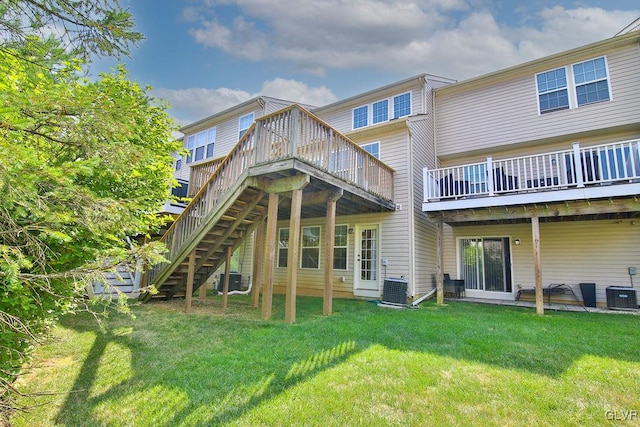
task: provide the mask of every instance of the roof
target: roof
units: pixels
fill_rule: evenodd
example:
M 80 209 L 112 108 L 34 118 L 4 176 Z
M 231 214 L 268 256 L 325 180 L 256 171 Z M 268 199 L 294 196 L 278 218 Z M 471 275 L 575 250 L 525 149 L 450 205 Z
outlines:
M 255 97 L 214 114 L 184 126 L 179 131 L 186 134 L 191 129 L 199 127 L 206 122 L 215 121 L 221 121 L 231 116 L 237 115 L 240 111 L 249 109 L 252 104 L 257 104 L 261 109 L 267 102 L 276 102 L 290 104 L 294 104 L 296 102 L 277 98 L 261 95 Z M 312 106 L 305 106 L 305 108 L 315 108 Z

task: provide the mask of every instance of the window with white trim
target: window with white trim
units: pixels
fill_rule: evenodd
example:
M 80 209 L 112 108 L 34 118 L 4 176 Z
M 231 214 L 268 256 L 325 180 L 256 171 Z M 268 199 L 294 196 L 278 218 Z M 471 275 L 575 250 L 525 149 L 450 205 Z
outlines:
M 407 92 L 393 97 L 376 101 L 370 104 L 364 105 L 353 109 L 353 129 L 356 129 L 384 122 L 389 121 L 391 116 L 395 119 L 411 115 L 411 93 Z
M 373 103 L 372 108 L 373 117 L 372 119 L 372 123 L 375 124 L 382 122 L 388 121 L 389 115 L 389 101 L 385 99 L 381 101 Z
M 567 67 L 562 67 L 536 74 L 535 78 L 538 98 L 539 113 L 543 114 L 555 111 L 569 109 L 604 101 L 609 101 L 611 98 L 606 57 L 604 56 L 573 64 Z
M 580 106 L 602 101 L 607 101 L 610 99 L 609 90 L 609 86 L 607 68 L 605 57 L 601 57 L 572 65 L 576 92 L 577 105 Z
M 404 94 L 393 97 L 393 107 L 394 111 L 393 116 L 394 119 L 407 116 L 411 114 L 411 95 L 409 92 Z
M 362 148 L 370 154 L 377 159 L 380 159 L 380 142 L 375 142 L 373 143 L 365 144 L 360 147 Z
M 202 131 L 192 135 L 187 136 L 187 148 L 189 152 L 186 158 L 186 163 L 190 163 L 193 161 L 199 161 L 208 158 L 213 157 L 216 137 L 216 128 L 214 127 Z
M 278 255 L 277 266 L 285 268 L 288 264 L 288 259 L 289 237 L 289 228 L 280 228 L 278 232 Z
M 562 67 L 557 69 L 537 74 L 536 77 L 540 113 L 545 113 L 569 108 L 569 99 L 568 94 L 566 68 Z
M 335 228 L 334 245 L 334 249 L 333 266 L 334 270 L 347 270 L 348 242 L 348 225 L 336 225 Z
M 239 118 L 239 134 L 238 139 L 241 139 L 244 134 L 250 128 L 254 121 L 254 113 L 250 113 L 246 115 Z
M 356 129 L 368 126 L 368 105 L 367 105 L 353 109 L 353 129 Z
M 310 226 L 308 227 L 302 227 L 301 258 L 300 263 L 300 267 L 304 269 L 318 269 L 320 265 L 320 226 Z

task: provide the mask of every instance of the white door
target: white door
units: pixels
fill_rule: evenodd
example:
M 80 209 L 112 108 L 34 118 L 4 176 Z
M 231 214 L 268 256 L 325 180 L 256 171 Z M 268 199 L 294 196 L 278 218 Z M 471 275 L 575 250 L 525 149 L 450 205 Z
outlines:
M 379 225 L 375 224 L 368 224 L 356 226 L 355 248 L 354 291 L 354 295 L 359 296 L 376 298 L 380 296 L 379 269 Z

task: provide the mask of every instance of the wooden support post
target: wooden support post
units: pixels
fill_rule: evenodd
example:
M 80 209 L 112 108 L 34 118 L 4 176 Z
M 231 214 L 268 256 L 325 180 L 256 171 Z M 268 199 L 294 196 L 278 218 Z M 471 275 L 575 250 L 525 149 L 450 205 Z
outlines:
M 205 282 L 200 286 L 199 291 L 198 299 L 206 299 L 207 289 L 207 283 Z
M 296 298 L 297 276 L 299 257 L 300 233 L 300 220 L 302 201 L 302 189 L 294 189 L 292 193 L 289 230 L 290 235 L 289 240 L 287 274 L 287 281 L 285 307 L 285 322 L 294 324 L 296 316 Z
M 267 220 L 266 241 L 266 248 L 264 262 L 264 276 L 262 306 L 262 317 L 265 321 L 271 319 L 272 313 L 273 279 L 274 280 L 276 245 L 277 235 L 277 219 L 279 195 L 276 193 L 270 193 L 269 196 Z
M 536 312 L 539 316 L 544 314 L 544 298 L 543 291 L 542 272 L 540 254 L 540 243 L 539 220 L 537 216 L 533 216 L 531 220 L 533 243 L 534 269 L 535 290 Z
M 228 305 L 228 297 L 230 277 L 231 267 L 231 259 L 233 251 L 232 246 L 228 246 L 226 251 L 225 272 L 223 287 L 222 308 L 226 309 Z
M 186 293 L 185 304 L 185 313 L 191 313 L 194 279 L 195 274 L 196 254 L 196 249 L 194 248 L 190 254 L 189 259 L 187 277 Z
M 264 232 L 264 221 L 261 221 L 254 234 L 254 255 L 253 259 L 254 263 L 253 267 L 252 278 L 253 283 L 251 299 L 253 308 L 258 308 L 259 304 L 260 294 L 262 286 L 263 272 L 264 243 L 265 239 Z
M 436 245 L 437 249 L 436 272 L 436 293 L 437 304 L 444 304 L 443 273 L 443 221 L 439 219 L 436 225 Z
M 335 240 L 335 226 L 336 200 L 331 199 L 327 201 L 325 244 L 324 277 L 324 282 L 323 314 L 328 315 L 332 314 L 333 278 L 334 280 L 333 269 L 333 264 Z

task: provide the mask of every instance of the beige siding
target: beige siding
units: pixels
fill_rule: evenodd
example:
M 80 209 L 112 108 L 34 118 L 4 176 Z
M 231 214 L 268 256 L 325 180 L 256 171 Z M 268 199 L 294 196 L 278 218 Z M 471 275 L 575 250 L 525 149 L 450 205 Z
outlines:
M 422 168 L 427 165 L 435 163 L 432 139 L 432 116 L 423 116 L 410 122 L 412 138 L 413 164 L 413 239 L 414 245 L 413 255 L 415 266 L 415 280 L 413 284 L 413 295 L 420 296 L 435 286 L 435 273 L 437 262 L 436 254 L 435 223 L 427 218 L 421 208 L 423 189 L 423 183 Z
M 592 282 L 596 283 L 598 305 L 606 305 L 606 287 L 611 285 L 620 286 L 630 286 L 628 267 L 640 268 L 640 221 L 626 219 L 622 220 L 574 221 L 540 223 L 541 258 L 543 285 L 563 283 L 571 286 L 580 300 L 582 299 L 579 287 L 580 282 Z M 456 253 L 457 237 L 510 237 L 511 241 L 514 296 L 519 288 L 532 288 L 534 284 L 532 237 L 531 228 L 529 224 L 487 226 L 446 228 L 445 237 L 445 254 L 444 271 L 458 277 L 458 269 Z M 512 244 L 515 239 L 521 240 L 520 246 Z M 640 279 L 635 276 L 636 286 L 640 283 Z
M 353 124 L 352 120 L 353 114 L 353 109 L 366 105 L 370 105 L 375 102 L 385 99 L 389 99 L 390 105 L 392 105 L 394 96 L 403 94 L 409 92 L 411 93 L 412 111 L 412 115 L 421 114 L 425 112 L 425 107 L 423 100 L 422 87 L 417 79 L 411 88 L 402 87 L 395 90 L 390 90 L 365 97 L 344 105 L 344 108 L 324 114 L 322 110 L 319 110 L 319 117 L 341 133 L 347 133 L 353 130 Z
M 408 137 L 405 130 L 380 135 L 372 139 L 355 141 L 360 144 L 380 142 L 381 160 L 396 170 L 394 185 L 394 201 L 402 206 L 402 210 L 378 214 L 356 215 L 336 218 L 336 225 L 347 225 L 353 229 L 360 224 L 380 224 L 379 259 L 385 258 L 389 261 L 387 267 L 379 266 L 379 284 L 381 289 L 385 277 L 398 277 L 403 276 L 412 284 L 409 228 L 410 207 L 409 200 Z M 334 271 L 334 294 L 339 297 L 353 297 L 355 248 L 355 233 L 349 235 L 348 271 Z M 321 264 L 318 270 L 298 269 L 298 295 L 322 295 L 324 271 L 323 269 L 324 243 L 322 240 L 320 259 Z M 286 282 L 286 268 L 276 268 L 274 282 L 277 292 L 283 292 Z M 302 220 L 302 226 L 313 225 L 321 226 L 321 241 L 324 236 L 325 217 Z M 288 221 L 281 221 L 277 227 L 288 227 Z
M 535 73 L 471 91 L 444 91 L 436 93 L 437 107 L 437 144 L 439 156 L 447 156 L 462 152 L 486 150 L 521 143 L 593 131 L 600 129 L 637 123 L 640 100 L 637 90 L 640 85 L 640 57 L 638 47 L 633 46 L 611 52 L 607 56 L 612 100 L 586 106 L 544 114 L 538 114 Z M 568 59 L 566 65 L 572 64 Z

